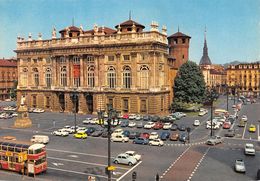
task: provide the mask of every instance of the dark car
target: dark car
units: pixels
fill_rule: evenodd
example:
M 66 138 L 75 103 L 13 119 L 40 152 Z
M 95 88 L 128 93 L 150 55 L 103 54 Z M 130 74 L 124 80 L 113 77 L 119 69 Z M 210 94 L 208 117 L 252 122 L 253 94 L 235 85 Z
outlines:
M 260 169 L 258 169 L 257 173 L 256 180 L 260 180 Z
M 138 137 L 134 139 L 133 142 L 135 144 L 145 144 L 143 145 L 147 144 L 146 145 L 149 143 L 149 139 L 144 138 L 140 137 Z
M 144 132 L 146 133 L 142 133 L 141 132 L 140 137 L 144 138 L 149 139 L 150 135 L 151 134 Z
M 234 129 L 230 129 L 225 133 L 225 137 L 234 137 L 235 135 L 235 130 Z
M 178 126 L 178 129 L 181 131 L 185 131 L 186 130 L 186 126 L 182 124 Z
M 171 128 L 169 128 L 173 131 L 176 131 L 178 129 L 178 125 L 177 124 L 173 124 Z
M 104 130 L 98 130 L 94 131 L 91 135 L 91 136 L 96 137 L 98 137 L 102 135 L 103 131 Z
M 101 137 L 106 138 L 108 137 L 108 131 L 106 130 L 105 129 L 102 133 Z
M 175 133 L 175 132 L 171 134 L 170 139 L 172 141 L 177 141 L 179 138 L 179 133 Z
M 165 131 L 161 133 L 160 138 L 162 140 L 167 140 L 170 136 L 170 132 L 166 131 Z
M 129 138 L 130 139 L 135 139 L 135 138 L 140 136 L 141 133 L 136 131 L 130 131 Z
M 127 120 L 123 120 L 120 125 L 122 127 L 127 127 L 129 125 L 129 121 Z
M 127 137 L 129 137 L 130 133 L 130 131 L 128 130 L 124 130 L 122 134 Z
M 156 122 L 154 126 L 153 127 L 154 130 L 158 130 L 163 128 L 163 124 L 160 122 Z
M 143 122 L 138 122 L 136 125 L 137 128 L 143 128 L 144 125 Z
M 150 116 L 148 115 L 144 115 L 143 117 L 143 121 L 150 121 Z
M 155 115 L 151 117 L 151 121 L 154 122 L 160 121 L 160 117 L 156 115 Z
M 187 133 L 181 133 L 179 137 L 179 141 L 186 143 L 185 142 L 187 141 L 188 137 Z
M 89 136 L 91 136 L 96 130 L 96 128 L 94 127 L 91 127 L 87 128 L 86 134 Z

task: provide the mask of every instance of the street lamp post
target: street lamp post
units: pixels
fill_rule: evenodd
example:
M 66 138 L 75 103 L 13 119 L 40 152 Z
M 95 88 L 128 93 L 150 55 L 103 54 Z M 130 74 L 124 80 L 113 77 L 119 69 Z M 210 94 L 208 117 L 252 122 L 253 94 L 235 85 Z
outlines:
M 70 96 L 73 102 L 73 106 L 74 118 L 74 131 L 76 134 L 76 102 L 78 99 L 78 92 L 77 94 L 76 89 L 74 89 L 74 90 L 71 94 Z
M 111 170 L 112 172 L 113 168 L 111 168 L 111 121 L 116 119 L 117 117 L 117 113 L 115 109 L 114 110 L 112 104 L 107 104 L 107 108 L 108 118 L 107 122 L 108 124 L 107 123 L 108 139 L 108 155 L 107 166 L 106 170 L 108 177 L 108 181 L 111 181 Z M 100 124 L 100 126 L 104 126 L 104 120 L 103 122 L 104 117 L 104 113 L 103 111 L 99 111 L 98 113 L 98 117 Z
M 213 103 L 216 96 L 215 94 L 215 90 L 213 89 L 211 89 L 209 93 L 209 100 L 208 100 L 210 104 L 211 110 L 211 128 L 210 126 L 211 130 L 210 135 L 212 138 L 213 134 Z
M 226 87 L 227 101 L 227 112 L 229 108 L 228 109 L 229 105 L 229 99 L 228 95 L 229 97 L 228 85 L 226 83 Z

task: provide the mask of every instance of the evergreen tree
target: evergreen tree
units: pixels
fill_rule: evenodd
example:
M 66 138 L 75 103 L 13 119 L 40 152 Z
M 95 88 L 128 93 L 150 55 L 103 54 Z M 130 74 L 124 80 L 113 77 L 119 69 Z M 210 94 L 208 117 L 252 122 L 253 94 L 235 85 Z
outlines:
M 174 82 L 174 97 L 173 108 L 178 110 L 180 109 L 184 109 L 190 105 L 199 104 L 203 103 L 205 99 L 205 92 L 206 88 L 203 74 L 199 67 L 195 62 L 189 61 L 188 62 L 184 64 L 181 66 L 177 75 Z
M 17 88 L 18 82 L 16 79 L 13 83 L 13 87 L 11 89 L 9 94 L 10 94 L 11 99 L 15 99 L 16 101 L 17 95 Z

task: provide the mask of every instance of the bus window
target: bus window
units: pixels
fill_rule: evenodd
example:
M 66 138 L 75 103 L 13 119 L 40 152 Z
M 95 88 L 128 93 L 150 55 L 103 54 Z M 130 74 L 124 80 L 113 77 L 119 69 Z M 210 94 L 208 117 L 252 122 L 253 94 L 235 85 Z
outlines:
M 32 152 L 34 151 L 30 149 L 29 151 L 28 149 L 28 154 L 35 154 Z
M 23 150 L 21 148 L 17 147 L 15 147 L 15 152 L 21 153 L 20 152 Z
M 35 165 L 38 165 L 45 162 L 46 161 L 46 157 L 44 157 L 40 159 L 35 161 Z
M 2 160 L 4 161 L 8 161 L 8 157 L 6 156 L 2 156 Z
M 9 145 L 7 150 L 13 152 L 14 151 L 14 147 Z

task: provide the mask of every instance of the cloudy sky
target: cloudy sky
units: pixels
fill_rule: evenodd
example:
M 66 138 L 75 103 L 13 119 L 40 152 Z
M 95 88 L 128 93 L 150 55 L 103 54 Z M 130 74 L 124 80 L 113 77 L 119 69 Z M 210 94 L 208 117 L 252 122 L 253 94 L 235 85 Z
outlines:
M 205 25 L 207 28 L 207 39 L 210 57 L 212 62 L 216 64 L 221 64 L 236 60 L 248 62 L 252 62 L 260 59 L 260 0 L 160 0 L 63 0 L 0 0 L 0 58 L 9 58 L 17 55 L 12 51 L 16 49 L 16 39 L 17 35 L 23 36 L 27 39 L 30 32 L 35 40 L 40 31 L 43 35 L 43 39 L 50 39 L 52 28 L 55 26 L 58 31 L 68 26 L 72 25 L 72 19 L 74 19 L 74 25 L 77 26 L 83 25 L 84 30 L 92 29 L 94 24 L 103 25 L 112 28 L 116 25 L 129 19 L 129 11 L 131 10 L 133 20 L 146 26 L 145 30 L 149 32 L 151 21 L 158 21 L 161 30 L 162 26 L 166 24 L 168 36 L 179 30 L 184 33 L 192 37 L 190 47 L 190 59 L 198 63 L 202 55 Z

